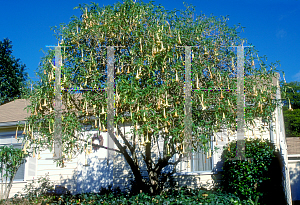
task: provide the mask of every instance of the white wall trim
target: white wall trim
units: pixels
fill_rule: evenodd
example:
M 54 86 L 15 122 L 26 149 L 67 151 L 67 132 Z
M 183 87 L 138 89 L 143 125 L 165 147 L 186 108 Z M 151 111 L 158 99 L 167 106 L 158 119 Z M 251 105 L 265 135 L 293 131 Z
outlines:
M 300 160 L 288 160 L 288 163 L 296 163 L 300 162 Z
M 172 176 L 184 176 L 189 175 L 193 176 L 202 175 L 211 175 L 215 174 L 214 172 L 210 171 L 199 171 L 195 172 L 178 172 L 173 174 Z
M 287 155 L 287 157 L 300 157 L 300 154 L 295 154 L 293 155 Z

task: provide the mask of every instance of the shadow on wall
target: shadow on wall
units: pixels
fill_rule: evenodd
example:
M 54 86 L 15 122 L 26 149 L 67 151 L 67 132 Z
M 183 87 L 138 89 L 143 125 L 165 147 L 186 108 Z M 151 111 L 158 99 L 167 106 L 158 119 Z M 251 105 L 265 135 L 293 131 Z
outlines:
M 99 160 L 97 156 L 94 156 L 87 159 L 87 166 L 81 162 L 78 162 L 77 167 L 77 171 L 75 168 L 71 179 L 65 179 L 60 175 L 60 182 L 55 184 L 61 185 L 67 189 L 71 194 L 86 193 L 92 192 L 93 193 L 97 193 L 103 188 L 108 188 L 113 182 L 113 161 L 109 159 L 109 164 L 107 163 L 107 159 L 103 159 Z
M 293 203 L 294 204 L 300 204 L 300 162 L 296 162 L 298 163 L 289 163 L 289 172 L 290 176 L 291 192 Z
M 95 157 L 89 158 L 87 160 L 87 165 L 86 165 L 82 163 L 78 163 L 76 191 L 78 193 L 85 193 L 89 192 L 98 193 L 102 186 L 103 187 L 108 188 L 109 185 L 112 185 L 113 181 L 113 160 L 109 160 L 107 163 L 107 159 L 101 160 L 99 160 L 97 156 L 93 156 Z

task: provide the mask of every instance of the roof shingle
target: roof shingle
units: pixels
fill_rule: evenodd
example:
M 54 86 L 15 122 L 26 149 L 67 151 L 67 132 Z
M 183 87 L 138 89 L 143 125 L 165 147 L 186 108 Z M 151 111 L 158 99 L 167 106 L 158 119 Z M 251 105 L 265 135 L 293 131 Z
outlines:
M 24 99 L 17 99 L 17 100 L 10 102 L 0 106 L 0 123 L 3 122 L 9 122 L 22 121 L 31 114 L 29 113 L 31 112 L 27 113 L 27 110 L 23 110 L 29 105 L 29 101 Z

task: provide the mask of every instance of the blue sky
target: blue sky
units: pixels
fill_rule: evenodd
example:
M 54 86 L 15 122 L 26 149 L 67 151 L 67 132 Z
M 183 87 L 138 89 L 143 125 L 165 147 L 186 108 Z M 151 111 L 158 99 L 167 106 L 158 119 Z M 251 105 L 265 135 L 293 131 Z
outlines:
M 280 60 L 281 65 L 278 69 L 285 71 L 285 78 L 287 82 L 300 81 L 300 54 L 299 50 L 300 42 L 300 0 L 242 0 L 185 0 L 186 4 L 191 4 L 195 6 L 195 13 L 199 15 L 202 13 L 208 16 L 213 15 L 217 17 L 229 15 L 229 26 L 240 24 L 245 28 L 241 36 L 247 38 L 249 43 L 253 44 L 259 52 L 260 55 L 266 55 L 268 58 L 268 63 Z M 91 1 L 81 0 L 34 0 L 28 1 L 20 0 L 16 1 L 12 0 L 6 1 L 2 0 L 0 8 L 0 41 L 7 37 L 12 41 L 13 47 L 13 54 L 16 58 L 20 58 L 22 63 L 26 64 L 27 71 L 32 79 L 36 80 L 34 72 L 37 68 L 41 58 L 44 54 L 40 49 L 47 50 L 46 45 L 57 45 L 57 41 L 49 27 L 70 22 L 71 15 L 79 16 L 81 12 L 77 9 L 73 10 L 74 7 L 84 3 L 90 4 Z M 153 3 L 157 5 L 161 4 L 165 9 L 170 10 L 176 9 L 181 10 L 186 10 L 182 0 L 158 0 Z M 96 1 L 100 6 L 107 5 L 112 5 L 119 0 Z M 150 0 L 144 0 L 147 4 Z

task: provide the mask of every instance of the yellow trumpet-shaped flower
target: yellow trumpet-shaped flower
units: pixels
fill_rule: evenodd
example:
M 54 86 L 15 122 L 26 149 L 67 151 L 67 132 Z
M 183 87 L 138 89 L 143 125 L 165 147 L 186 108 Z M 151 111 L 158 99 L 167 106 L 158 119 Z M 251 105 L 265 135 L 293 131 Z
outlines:
M 228 100 L 228 105 L 231 106 L 229 99 Z
M 219 98 L 223 99 L 224 98 L 222 93 L 222 89 L 221 92 L 221 97 Z
M 99 114 L 105 114 L 106 112 L 104 110 L 104 106 L 102 104 L 102 112 Z
M 196 78 L 197 78 L 196 83 L 196 88 L 199 89 L 199 85 L 198 72 Z
M 204 48 L 204 55 L 208 55 L 209 54 L 205 46 Z
M 288 97 L 289 103 L 289 109 L 287 110 L 292 111 L 294 110 L 291 108 L 290 99 Z
M 140 52 L 143 53 L 142 46 L 141 37 L 140 40 Z
M 232 59 L 231 64 L 233 65 L 231 65 L 233 70 L 235 70 L 234 60 L 233 56 L 232 58 L 231 61 Z
M 97 120 L 95 118 L 95 128 L 97 128 Z
M 147 139 L 145 143 L 147 144 L 150 143 L 149 136 L 147 132 Z
M 174 117 L 178 117 L 177 110 L 175 110 L 175 112 Z
M 15 137 L 16 140 L 17 138 L 18 128 L 17 126 Z
M 22 134 L 26 134 L 26 121 L 25 124 L 24 129 Z
M 177 69 L 176 72 L 176 80 L 174 81 L 179 82 L 178 74 L 177 73 Z
M 178 37 L 179 35 L 178 39 L 178 43 L 181 44 L 182 44 L 180 36 L 180 32 L 178 30 Z
M 140 79 L 138 71 L 137 70 L 137 74 L 135 79 L 138 80 Z

